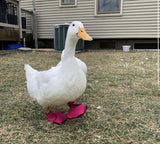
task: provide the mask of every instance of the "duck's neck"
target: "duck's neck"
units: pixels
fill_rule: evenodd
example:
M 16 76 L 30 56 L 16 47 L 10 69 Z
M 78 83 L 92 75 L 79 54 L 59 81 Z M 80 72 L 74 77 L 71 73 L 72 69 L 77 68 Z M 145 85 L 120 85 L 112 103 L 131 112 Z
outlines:
M 72 37 L 68 35 L 67 36 L 65 43 L 65 47 L 62 54 L 62 60 L 64 60 L 68 58 L 71 58 L 75 56 L 75 50 L 78 39 L 74 37 Z

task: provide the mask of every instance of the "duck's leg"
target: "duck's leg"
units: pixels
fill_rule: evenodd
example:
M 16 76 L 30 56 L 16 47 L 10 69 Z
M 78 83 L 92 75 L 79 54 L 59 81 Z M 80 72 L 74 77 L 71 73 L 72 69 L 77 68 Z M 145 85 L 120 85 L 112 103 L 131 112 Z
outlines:
M 64 114 L 59 110 L 54 113 L 51 112 L 49 107 L 47 107 L 46 110 L 46 116 L 49 121 L 54 123 L 59 124 L 63 123 L 67 118 L 65 114 Z
M 85 112 L 87 108 L 87 106 L 86 105 L 82 105 L 74 102 L 73 100 L 72 102 L 68 102 L 68 105 L 70 108 L 67 115 L 67 118 L 71 119 L 76 118 L 83 115 Z
M 46 107 L 46 113 L 50 113 L 50 108 L 48 107 Z

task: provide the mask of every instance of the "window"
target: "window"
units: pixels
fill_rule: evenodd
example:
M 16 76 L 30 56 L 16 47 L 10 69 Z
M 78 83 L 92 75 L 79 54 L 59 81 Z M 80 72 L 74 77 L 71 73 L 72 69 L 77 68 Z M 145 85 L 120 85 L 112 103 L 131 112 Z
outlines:
M 122 0 L 95 0 L 95 15 L 121 15 L 122 13 Z
M 78 5 L 77 4 L 77 0 L 59 0 L 59 6 L 62 7 L 70 7 Z
M 62 5 L 74 5 L 75 4 L 75 0 L 61 0 Z
M 134 43 L 133 47 L 134 45 L 133 49 L 136 50 L 153 50 L 157 49 L 157 47 L 158 43 L 147 42 L 143 42 L 141 43 L 138 42 Z
M 116 47 L 116 43 L 111 41 L 106 41 L 108 42 L 100 42 L 100 48 L 105 49 L 115 49 Z

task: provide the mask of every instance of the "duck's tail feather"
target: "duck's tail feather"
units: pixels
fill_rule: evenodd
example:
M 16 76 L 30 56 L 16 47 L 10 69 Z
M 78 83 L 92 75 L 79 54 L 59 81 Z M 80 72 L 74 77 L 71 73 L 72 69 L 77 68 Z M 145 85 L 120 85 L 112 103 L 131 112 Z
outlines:
M 38 85 L 38 83 L 36 77 L 37 76 L 39 72 L 31 67 L 31 66 L 27 64 L 26 63 L 24 67 L 26 74 L 26 79 L 28 92 L 30 96 L 31 97 L 36 100 L 39 94 Z

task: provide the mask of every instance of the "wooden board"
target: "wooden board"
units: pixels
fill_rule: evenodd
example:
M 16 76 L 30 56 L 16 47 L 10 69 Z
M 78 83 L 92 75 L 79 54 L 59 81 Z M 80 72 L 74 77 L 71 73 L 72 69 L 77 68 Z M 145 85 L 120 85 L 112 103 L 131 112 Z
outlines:
M 19 37 L 19 31 L 17 30 L 18 31 L 14 30 L 2 29 L 0 29 L 0 41 L 21 41 Z M 23 39 L 25 36 L 26 40 L 27 41 L 32 41 L 33 39 L 33 35 L 30 33 L 23 33 Z
M 19 32 L 14 30 L 2 29 L 0 29 L 0 41 L 19 41 L 20 40 L 19 37 Z

